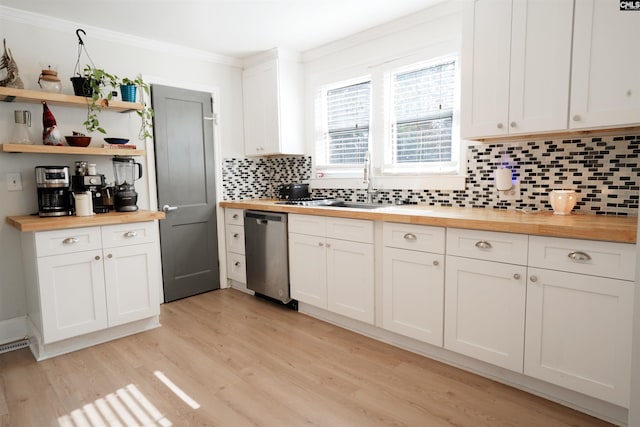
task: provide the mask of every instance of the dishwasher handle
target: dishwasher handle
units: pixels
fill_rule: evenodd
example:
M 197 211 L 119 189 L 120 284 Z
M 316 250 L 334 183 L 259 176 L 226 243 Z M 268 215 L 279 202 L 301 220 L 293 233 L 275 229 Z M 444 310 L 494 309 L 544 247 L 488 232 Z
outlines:
M 266 224 L 270 221 L 281 222 L 287 223 L 287 214 L 273 212 L 257 211 L 245 210 L 244 213 L 245 220 L 250 219 L 256 219 L 257 224 Z

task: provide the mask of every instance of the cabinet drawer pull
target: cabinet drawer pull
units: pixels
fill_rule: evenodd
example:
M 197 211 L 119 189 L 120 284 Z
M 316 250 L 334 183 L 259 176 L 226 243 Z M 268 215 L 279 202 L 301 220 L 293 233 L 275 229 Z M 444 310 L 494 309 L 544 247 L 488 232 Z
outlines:
M 135 237 L 137 236 L 137 232 L 133 231 L 129 231 L 123 234 L 125 238 L 130 238 Z
M 318 245 L 319 247 L 323 247 L 325 245 L 321 242 L 319 242 Z
M 235 267 L 240 267 L 241 263 L 238 261 L 237 260 L 234 264 Z
M 520 280 L 520 278 L 521 276 L 517 273 L 513 275 L 513 278 L 516 280 Z
M 513 129 L 514 128 L 517 126 L 517 123 L 515 122 L 511 122 L 510 125 Z
M 433 266 L 439 266 L 439 261 L 435 260 L 433 262 Z
M 584 252 L 580 251 L 574 251 L 570 253 L 569 252 L 568 256 L 571 260 L 579 262 L 582 261 L 589 261 L 592 259 L 591 256 Z
M 417 238 L 415 234 L 411 233 L 407 233 L 403 236 L 405 240 L 413 241 L 417 240 Z
M 93 258 L 97 261 L 100 260 L 100 256 L 98 255 L 97 255 Z
M 489 242 L 482 240 L 475 243 L 475 246 L 480 249 L 491 249 L 492 247 L 492 246 Z
M 537 276 L 533 275 L 531 276 L 530 277 L 530 281 L 533 283 L 537 282 L 538 280 Z
M 238 219 L 239 217 L 239 215 L 237 214 L 233 214 L 232 218 L 234 219 Z
M 107 255 L 108 260 L 109 259 L 112 259 L 113 257 L 113 256 L 111 253 Z
M 239 233 L 234 233 L 233 236 L 233 238 L 237 238 L 235 239 L 239 238 Z
M 67 237 L 69 238 L 65 238 L 62 242 L 64 244 L 74 244 L 79 242 L 79 240 L 77 238 L 73 237 Z
M 497 123 L 497 127 L 498 129 L 502 129 L 503 128 L 503 124 L 501 123 Z

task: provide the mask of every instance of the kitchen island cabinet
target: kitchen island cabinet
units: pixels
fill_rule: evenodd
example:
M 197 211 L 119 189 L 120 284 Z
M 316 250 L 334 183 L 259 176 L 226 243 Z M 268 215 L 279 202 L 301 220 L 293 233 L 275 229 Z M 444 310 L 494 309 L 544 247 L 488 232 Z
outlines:
M 157 225 L 152 221 L 136 223 L 22 233 L 23 258 L 25 266 L 28 326 L 30 330 L 32 351 L 38 360 L 81 348 L 109 339 L 159 326 L 158 322 L 161 275 Z

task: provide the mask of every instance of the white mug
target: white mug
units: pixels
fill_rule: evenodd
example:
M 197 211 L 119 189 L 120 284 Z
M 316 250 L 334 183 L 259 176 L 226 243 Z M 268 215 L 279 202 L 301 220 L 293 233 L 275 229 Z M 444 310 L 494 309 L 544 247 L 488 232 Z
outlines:
M 92 198 L 92 193 L 89 191 L 85 192 L 73 193 L 73 196 L 75 200 L 75 216 L 89 216 L 94 215 L 93 209 Z

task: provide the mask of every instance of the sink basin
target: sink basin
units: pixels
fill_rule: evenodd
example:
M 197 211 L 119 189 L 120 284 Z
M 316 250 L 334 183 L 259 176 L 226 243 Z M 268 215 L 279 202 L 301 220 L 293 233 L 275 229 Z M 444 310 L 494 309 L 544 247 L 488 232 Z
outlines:
M 336 201 L 327 206 L 329 207 L 348 208 L 357 209 L 376 209 L 388 207 L 390 205 L 374 203 L 356 202 Z

